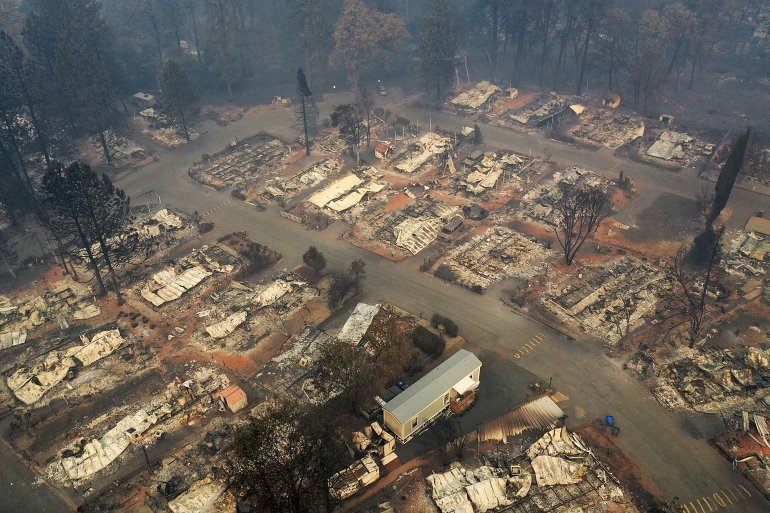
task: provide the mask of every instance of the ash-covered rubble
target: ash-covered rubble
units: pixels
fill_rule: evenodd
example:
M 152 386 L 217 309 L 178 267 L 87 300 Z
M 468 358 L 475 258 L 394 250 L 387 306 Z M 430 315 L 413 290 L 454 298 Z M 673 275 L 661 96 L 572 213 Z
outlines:
M 567 276 L 559 285 L 557 291 L 544 297 L 544 304 L 553 311 L 569 320 L 577 320 L 584 331 L 591 331 L 615 344 L 632 331 L 642 325 L 657 303 L 661 291 L 665 284 L 665 274 L 660 270 L 636 258 L 626 257 L 596 266 L 585 266 Z
M 257 136 L 233 144 L 221 151 L 194 165 L 189 171 L 189 175 L 196 180 L 204 184 L 219 189 L 235 186 L 246 189 L 249 183 L 283 165 L 285 158 L 288 154 L 288 148 L 278 139 Z
M 481 195 L 505 183 L 514 182 L 518 183 L 526 178 L 526 171 L 536 160 L 528 156 L 511 152 L 486 152 L 480 159 L 476 160 L 470 158 L 466 159 L 464 166 L 467 171 L 457 178 L 459 187 L 464 188 L 467 193 L 474 195 Z
M 214 405 L 213 393 L 229 385 L 229 379 L 224 374 L 216 374 L 213 369 L 200 368 L 184 381 L 178 378 L 168 384 L 165 391 L 153 397 L 142 406 L 135 410 L 129 405 L 117 408 L 114 415 L 107 415 L 97 420 L 98 424 L 91 428 L 91 434 L 81 437 L 60 451 L 60 457 L 47 467 L 47 473 L 50 478 L 63 484 L 77 485 L 91 479 L 109 467 L 131 446 L 151 443 L 163 434 L 164 430 L 172 430 L 176 428 L 175 422 L 183 412 L 201 415 Z
M 139 290 L 141 297 L 154 306 L 159 307 L 176 300 L 214 274 L 222 274 L 227 275 L 233 272 L 241 263 L 240 259 L 217 245 L 212 246 L 204 246 L 199 250 L 194 250 L 188 255 L 173 265 L 166 266 L 151 276 Z
M 202 309 L 197 314 L 204 322 L 204 329 L 193 334 L 190 341 L 205 347 L 214 346 L 242 350 L 253 347 L 259 339 L 274 330 L 283 331 L 285 321 L 295 312 L 313 299 L 319 296 L 319 291 L 305 282 L 300 276 L 292 272 L 284 271 L 277 277 L 255 286 L 251 286 L 235 281 L 231 282 L 228 289 L 206 298 Z
M 553 255 L 553 253 L 541 244 L 521 234 L 503 226 L 493 226 L 483 233 L 474 237 L 469 241 L 451 251 L 441 263 L 452 269 L 458 283 L 469 288 L 476 286 L 487 288 L 499 281 L 509 277 L 532 278 L 544 271 Z
M 770 351 L 754 348 L 736 349 L 703 348 L 699 349 L 679 348 L 673 358 L 664 363 L 653 363 L 649 357 L 637 356 L 629 362 L 628 367 L 637 372 L 648 375 L 655 374 L 659 385 L 651 390 L 660 403 L 672 409 L 692 408 L 697 411 L 708 413 L 723 413 L 744 409 L 768 413 L 770 408 Z
M 57 320 L 60 326 L 66 327 L 72 320 L 85 320 L 99 315 L 101 311 L 99 307 L 92 302 L 91 291 L 90 287 L 76 282 L 68 277 L 53 284 L 41 294 L 13 299 L 0 295 L 0 350 L 23 344 L 27 341 L 29 335 L 42 327 L 47 322 Z
M 419 138 L 394 157 L 393 162 L 393 168 L 398 171 L 404 173 L 411 174 L 422 171 L 425 166 L 430 164 L 436 156 L 442 155 L 449 151 L 452 146 L 450 138 L 435 132 L 428 132 Z
M 396 211 L 373 210 L 358 218 L 357 222 L 354 228 L 357 235 L 362 241 L 372 241 L 383 243 L 403 249 L 414 255 L 428 247 L 438 236 L 443 225 L 449 221 L 461 215 L 461 208 L 433 198 L 426 196 L 416 200 L 400 210 Z
M 278 177 L 271 179 L 266 182 L 262 196 L 273 200 L 282 201 L 287 201 L 303 191 L 318 186 L 325 180 L 337 174 L 342 169 L 342 163 L 339 159 L 333 158 L 327 158 L 320 161 L 288 178 Z
M 86 335 L 81 335 L 81 343 L 64 348 L 52 351 L 16 369 L 7 379 L 7 386 L 18 400 L 27 405 L 31 405 L 37 402 L 48 392 L 64 381 L 67 377 L 74 377 L 81 370 L 92 365 L 116 351 L 126 343 L 118 329 L 97 332 L 90 340 Z
M 600 188 L 606 191 L 610 184 L 609 180 L 590 170 L 577 166 L 572 166 L 562 173 L 557 171 L 553 175 L 551 179 L 526 193 L 523 198 L 525 205 L 524 214 L 527 218 L 547 224 L 552 224 L 555 220 L 554 206 L 559 197 L 561 184 L 578 186 L 588 188 Z
M 433 474 L 427 478 L 433 499 L 442 513 L 484 513 L 488 511 L 509 511 L 517 513 L 532 513 L 546 511 L 582 511 L 589 512 L 618 511 L 636 512 L 637 510 L 625 495 L 617 480 L 605 466 L 596 458 L 591 450 L 579 436 L 562 427 L 549 430 L 541 438 L 524 450 L 506 446 L 493 453 L 482 453 L 482 466 L 470 470 L 455 462 L 447 472 Z
M 312 404 L 322 404 L 337 395 L 339 391 L 326 388 L 323 382 L 317 379 L 318 369 L 317 364 L 324 346 L 334 340 L 332 336 L 316 328 L 308 326 L 298 335 L 293 336 L 286 344 L 283 350 L 269 362 L 265 366 L 255 377 L 258 382 L 277 396 L 289 395 L 302 401 L 306 401 Z

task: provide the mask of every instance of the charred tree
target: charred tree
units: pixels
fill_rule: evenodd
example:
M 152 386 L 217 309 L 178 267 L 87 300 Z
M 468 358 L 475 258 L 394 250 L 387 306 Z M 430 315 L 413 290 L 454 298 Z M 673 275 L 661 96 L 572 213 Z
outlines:
M 594 233 L 603 219 L 608 215 L 611 205 L 611 200 L 607 191 L 601 186 L 594 186 L 586 183 L 583 178 L 578 178 L 575 182 L 571 183 L 563 181 L 558 184 L 559 191 L 553 210 L 554 217 L 551 222 L 551 226 L 564 253 L 566 265 L 571 265 L 576 255 L 588 237 Z
M 298 100 L 296 104 L 295 117 L 295 121 L 304 139 L 305 153 L 309 157 L 311 149 L 313 136 L 315 135 L 318 112 L 313 95 L 308 85 L 303 69 L 300 67 L 297 72 L 297 96 Z

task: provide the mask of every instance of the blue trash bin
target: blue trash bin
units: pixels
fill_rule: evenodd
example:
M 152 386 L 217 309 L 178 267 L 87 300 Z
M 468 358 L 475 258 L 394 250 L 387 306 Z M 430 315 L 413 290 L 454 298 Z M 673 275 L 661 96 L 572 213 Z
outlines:
M 614 426 L 615 424 L 614 416 L 609 415 L 607 416 L 606 417 L 606 424 L 609 426 Z

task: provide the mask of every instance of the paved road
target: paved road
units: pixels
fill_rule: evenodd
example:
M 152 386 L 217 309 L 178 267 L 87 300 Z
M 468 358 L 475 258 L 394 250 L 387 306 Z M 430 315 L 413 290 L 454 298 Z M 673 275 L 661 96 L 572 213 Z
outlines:
M 478 295 L 442 282 L 402 264 L 398 265 L 337 240 L 335 226 L 321 233 L 310 231 L 279 216 L 274 208 L 261 213 L 244 203 L 232 201 L 228 193 L 207 190 L 187 178 L 186 169 L 203 153 L 214 153 L 235 137 L 242 138 L 263 130 L 288 136 L 291 124 L 288 112 L 282 109 L 264 111 L 259 117 L 248 117 L 226 128 L 212 130 L 202 139 L 173 152 L 159 152 L 160 161 L 118 178 L 118 184 L 133 196 L 150 189 L 158 191 L 165 204 L 187 211 L 211 212 L 207 217 L 216 223 L 217 229 L 205 238 L 211 240 L 226 232 L 246 230 L 249 236 L 278 250 L 287 258 L 281 263 L 288 268 L 299 263 L 303 252 L 311 243 L 323 251 L 332 266 L 345 265 L 356 257 L 367 262 L 366 300 L 391 302 L 408 310 L 428 316 L 437 311 L 454 319 L 472 347 L 486 358 L 509 360 L 511 372 L 553 377 L 554 383 L 571 398 L 573 425 L 612 413 L 623 428 L 618 442 L 622 449 L 649 472 L 658 488 L 667 496 L 692 501 L 726 490 L 731 492 L 741 485 L 751 492 L 751 497 L 733 497 L 735 504 L 726 511 L 766 512 L 770 507 L 707 443 L 706 438 L 716 429 L 712 417 L 700 415 L 676 415 L 659 406 L 641 384 L 623 372 L 618 363 L 605 357 L 600 349 L 567 340 L 561 335 L 527 318 L 514 314 L 494 298 Z M 556 161 L 568 163 L 577 163 L 615 175 L 616 158 L 603 152 L 590 152 L 493 127 L 483 127 L 486 142 L 521 151 L 541 151 L 545 145 Z M 620 160 L 629 176 L 647 181 L 692 197 L 697 189 L 682 176 Z M 526 342 L 541 333 L 540 342 L 524 359 L 517 360 L 512 356 Z M 465 123 L 441 113 L 440 126 L 447 128 Z M 749 201 L 768 201 L 760 196 L 742 193 L 733 197 Z M 574 405 L 586 412 L 582 419 L 577 418 Z M 7 491 L 6 478 L 0 474 L 0 486 Z M 497 401 L 517 402 L 517 398 L 498 397 Z M 327 109 L 336 98 L 321 105 L 322 114 Z

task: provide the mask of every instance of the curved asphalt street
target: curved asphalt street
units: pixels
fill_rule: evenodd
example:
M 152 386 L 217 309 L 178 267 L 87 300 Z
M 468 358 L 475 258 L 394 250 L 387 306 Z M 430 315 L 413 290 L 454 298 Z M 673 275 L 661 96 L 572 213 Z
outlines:
M 281 265 L 288 268 L 300 263 L 302 254 L 310 244 L 319 248 L 332 266 L 344 266 L 357 257 L 367 262 L 364 300 L 389 302 L 425 316 L 438 311 L 457 321 L 469 347 L 485 359 L 509 360 L 511 372 L 553 378 L 555 385 L 570 398 L 570 423 L 580 425 L 612 412 L 623 430 L 617 444 L 630 458 L 639 463 L 666 497 L 678 497 L 684 504 L 701 505 L 700 513 L 706 513 L 710 503 L 716 510 L 755 513 L 770 512 L 770 505 L 706 442 L 719 428 L 714 416 L 674 414 L 660 406 L 643 385 L 623 371 L 617 362 L 604 357 L 602 348 L 567 340 L 564 336 L 532 320 L 516 314 L 495 298 L 478 295 L 445 283 L 404 263 L 397 264 L 336 239 L 335 225 L 323 232 L 310 231 L 281 217 L 273 207 L 261 213 L 249 205 L 232 199 L 227 191 L 219 192 L 202 187 L 188 178 L 185 170 L 203 154 L 218 151 L 234 138 L 244 138 L 263 130 L 288 138 L 292 131 L 289 111 L 266 108 L 227 127 L 213 129 L 201 139 L 174 151 L 159 151 L 160 161 L 121 176 L 115 182 L 134 198 L 149 189 L 158 192 L 164 204 L 185 211 L 211 212 L 203 217 L 215 223 L 217 228 L 204 239 L 210 242 L 225 233 L 244 229 L 252 239 L 279 250 L 285 257 Z M 675 174 L 616 158 L 603 151 L 592 152 L 495 127 L 482 125 L 486 143 L 525 152 L 532 146 L 535 153 L 545 146 L 558 163 L 578 163 L 615 177 L 620 165 L 629 177 L 692 198 L 698 190 L 685 173 Z M 450 130 L 468 123 L 444 113 L 412 114 L 432 118 L 432 122 Z M 735 191 L 733 198 L 753 206 L 768 204 L 767 197 L 747 191 Z M 542 342 L 519 361 L 512 355 L 538 333 L 543 333 Z M 731 498 L 724 508 L 715 502 L 715 492 Z M 0 488 L 11 492 L 5 475 L 0 471 Z M 31 511 L 6 509 L 7 500 L 0 498 L 0 511 Z M 497 397 L 498 402 L 515 404 L 515 398 Z M 320 105 L 322 112 L 328 111 L 333 100 Z M 62 511 L 39 509 L 34 511 Z

